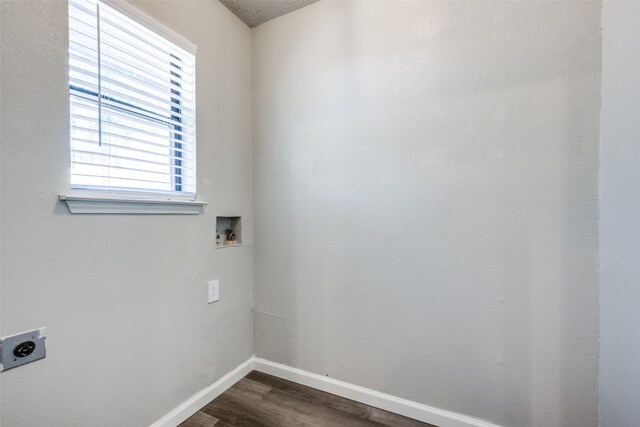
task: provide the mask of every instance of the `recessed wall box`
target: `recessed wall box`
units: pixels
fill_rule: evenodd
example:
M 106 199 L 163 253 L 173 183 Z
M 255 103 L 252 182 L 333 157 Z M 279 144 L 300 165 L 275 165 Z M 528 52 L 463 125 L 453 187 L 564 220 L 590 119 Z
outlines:
M 242 228 L 241 225 L 241 217 L 237 216 L 232 217 L 222 216 L 216 216 L 216 248 L 240 246 L 242 242 L 241 237 Z

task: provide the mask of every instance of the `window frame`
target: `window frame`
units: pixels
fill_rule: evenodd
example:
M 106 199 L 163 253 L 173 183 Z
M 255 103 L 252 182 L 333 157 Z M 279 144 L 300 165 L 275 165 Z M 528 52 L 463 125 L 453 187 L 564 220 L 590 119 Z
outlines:
M 172 180 L 172 192 L 136 190 L 131 191 L 113 188 L 70 187 L 70 194 L 59 194 L 59 200 L 66 203 L 71 213 L 100 213 L 149 214 L 199 214 L 207 203 L 196 200 L 197 193 L 180 194 L 183 185 L 181 172 L 184 165 L 181 151 L 174 151 L 181 154 L 173 157 L 172 176 L 177 172 L 176 180 Z M 188 52 L 196 56 L 196 46 L 184 37 L 149 16 L 124 0 L 98 0 L 103 3 Z M 78 96 L 90 101 L 97 102 L 100 95 L 108 102 L 102 105 L 115 111 L 121 109 L 128 114 L 138 114 L 143 120 L 160 121 L 168 119 L 160 117 L 142 107 L 114 99 L 109 99 L 104 95 L 68 85 L 69 100 L 73 96 Z M 170 149 L 180 149 L 184 146 L 178 141 L 182 139 L 183 126 L 170 122 L 172 136 Z M 169 119 L 179 123 L 182 122 L 179 98 L 176 106 L 172 105 Z M 180 97 L 180 82 L 171 82 L 170 93 Z M 179 57 L 175 57 L 177 61 L 170 65 L 180 71 Z M 193 179 L 197 182 L 197 174 Z M 197 161 L 197 152 L 194 165 Z

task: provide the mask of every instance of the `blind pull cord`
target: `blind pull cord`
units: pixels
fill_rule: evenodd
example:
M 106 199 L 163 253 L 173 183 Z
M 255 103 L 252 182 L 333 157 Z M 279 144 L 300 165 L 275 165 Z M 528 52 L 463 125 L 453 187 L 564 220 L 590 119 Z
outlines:
M 98 84 L 97 88 L 98 94 L 98 146 L 101 147 L 102 145 L 102 83 L 101 60 L 101 25 L 100 6 L 99 1 L 96 5 L 97 17 L 97 42 L 98 78 Z

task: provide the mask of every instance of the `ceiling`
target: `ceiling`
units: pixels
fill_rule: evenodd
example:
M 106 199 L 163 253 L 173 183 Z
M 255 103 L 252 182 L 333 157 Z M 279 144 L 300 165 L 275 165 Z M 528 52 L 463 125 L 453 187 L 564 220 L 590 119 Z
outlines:
M 219 0 L 224 5 L 250 27 L 255 27 L 265 22 L 301 8 L 318 1 L 319 0 Z

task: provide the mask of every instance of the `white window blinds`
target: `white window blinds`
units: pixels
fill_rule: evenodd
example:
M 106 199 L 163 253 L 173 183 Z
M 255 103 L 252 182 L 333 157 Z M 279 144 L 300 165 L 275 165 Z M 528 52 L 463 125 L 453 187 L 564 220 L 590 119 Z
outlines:
M 71 187 L 75 188 L 124 192 L 130 191 L 150 193 L 162 197 L 194 199 L 196 190 L 195 113 L 195 58 L 193 54 L 99 0 L 69 0 L 69 74 L 71 157 Z

